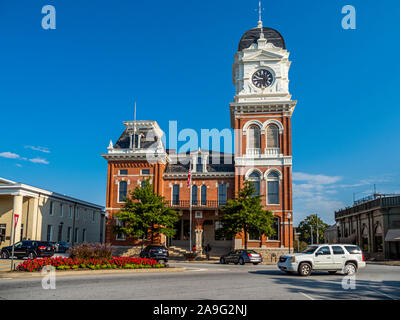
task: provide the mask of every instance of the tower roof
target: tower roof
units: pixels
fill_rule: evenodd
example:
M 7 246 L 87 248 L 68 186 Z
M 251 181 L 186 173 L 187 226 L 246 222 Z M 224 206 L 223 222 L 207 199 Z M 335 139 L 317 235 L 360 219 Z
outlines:
M 242 50 L 250 47 L 253 43 L 257 43 L 258 39 L 260 38 L 261 32 L 261 28 L 255 28 L 248 30 L 242 37 L 240 41 L 238 51 L 242 51 Z M 286 49 L 285 41 L 280 33 L 274 29 L 266 27 L 263 27 L 263 32 L 265 39 L 277 47 L 284 49 Z

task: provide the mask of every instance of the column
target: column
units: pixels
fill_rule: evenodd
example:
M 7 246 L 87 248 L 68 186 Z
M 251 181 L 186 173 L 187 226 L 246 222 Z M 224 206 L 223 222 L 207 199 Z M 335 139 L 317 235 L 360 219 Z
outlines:
M 21 195 L 15 195 L 13 198 L 13 205 L 12 226 L 12 233 L 10 239 L 10 244 L 11 246 L 13 241 L 14 225 L 14 216 L 15 214 L 19 215 L 18 223 L 17 224 L 15 230 L 15 243 L 19 242 L 20 241 L 21 233 L 21 224 L 23 212 L 23 196 Z
M 196 251 L 198 254 L 202 254 L 202 238 L 203 230 L 198 228 L 196 228 L 195 233 L 195 239 Z
M 34 240 L 40 240 L 40 235 L 37 235 L 38 212 L 38 198 L 34 197 L 29 199 L 29 205 L 28 222 L 26 227 L 27 229 L 27 239 Z

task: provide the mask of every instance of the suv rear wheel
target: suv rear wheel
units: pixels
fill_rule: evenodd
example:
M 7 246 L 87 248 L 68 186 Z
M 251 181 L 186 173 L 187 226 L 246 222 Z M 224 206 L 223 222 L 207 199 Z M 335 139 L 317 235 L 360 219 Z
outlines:
M 29 253 L 27 258 L 30 260 L 32 260 L 36 258 L 36 255 L 32 252 Z
M 246 264 L 245 263 L 243 258 L 240 258 L 239 260 L 239 264 L 242 265 Z
M 298 271 L 301 276 L 309 276 L 311 274 L 312 270 L 312 268 L 310 264 L 308 263 L 301 263 L 299 267 Z
M 357 271 L 357 267 L 354 263 L 350 262 L 346 264 L 344 268 L 344 273 L 347 275 L 354 275 Z

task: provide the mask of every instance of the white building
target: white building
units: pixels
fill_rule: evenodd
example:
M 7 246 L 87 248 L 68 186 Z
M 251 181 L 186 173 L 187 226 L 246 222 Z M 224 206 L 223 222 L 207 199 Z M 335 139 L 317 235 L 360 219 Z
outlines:
M 81 242 L 104 243 L 104 238 L 105 216 L 104 207 L 91 203 L 53 192 L 28 185 L 0 178 L 0 247 L 12 245 L 13 213 L 19 216 L 18 222 L 15 231 L 15 242 L 23 240 L 62 241 L 68 242 L 70 246 Z

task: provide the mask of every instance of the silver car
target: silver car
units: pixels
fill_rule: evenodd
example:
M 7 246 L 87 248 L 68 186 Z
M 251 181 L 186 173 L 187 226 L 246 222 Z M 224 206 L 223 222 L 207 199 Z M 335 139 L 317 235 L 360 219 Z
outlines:
M 232 251 L 228 254 L 221 257 L 220 259 L 220 263 L 222 264 L 226 264 L 231 263 L 243 265 L 246 263 L 252 263 L 256 265 L 262 262 L 262 258 L 261 254 L 258 253 L 253 250 L 244 250 L 240 249 L 242 250 L 236 250 Z

